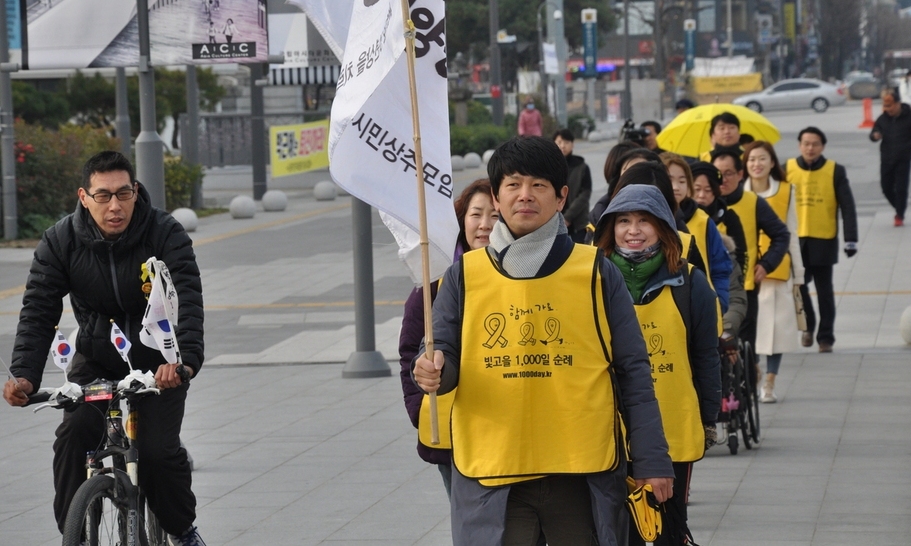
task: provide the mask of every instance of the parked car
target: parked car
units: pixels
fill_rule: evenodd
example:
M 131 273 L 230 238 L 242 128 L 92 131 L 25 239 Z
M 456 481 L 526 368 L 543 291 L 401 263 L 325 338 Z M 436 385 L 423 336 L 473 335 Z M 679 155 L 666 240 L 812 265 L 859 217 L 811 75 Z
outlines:
M 817 79 L 805 78 L 792 79 L 783 80 L 767 88 L 760 92 L 744 95 L 734 99 L 733 104 L 745 106 L 757 112 L 771 110 L 811 108 L 817 112 L 825 112 L 829 106 L 842 104 L 846 101 L 843 89 Z
M 873 73 L 865 71 L 851 71 L 846 74 L 844 82 L 841 87 L 847 98 L 856 100 L 868 98 L 879 98 L 882 88 L 881 82 L 875 77 Z

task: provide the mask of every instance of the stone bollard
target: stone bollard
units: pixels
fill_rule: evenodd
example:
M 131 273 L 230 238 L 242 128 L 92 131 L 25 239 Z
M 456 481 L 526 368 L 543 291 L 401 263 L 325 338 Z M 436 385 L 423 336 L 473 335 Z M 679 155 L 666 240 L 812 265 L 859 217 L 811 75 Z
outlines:
M 494 150 L 487 150 L 483 153 L 482 158 L 482 163 L 486 165 L 489 161 L 494 152 Z
M 451 158 L 452 168 L 453 172 L 460 171 L 464 170 L 466 166 L 464 158 L 462 156 L 454 155 Z
M 229 210 L 234 219 L 246 219 L 255 217 L 256 205 L 254 201 L 251 197 L 244 195 L 237 195 L 230 201 Z
M 907 307 L 904 311 L 901 316 L 899 324 L 899 328 L 900 332 L 902 338 L 906 344 L 911 345 L 911 307 Z
M 263 195 L 262 200 L 263 209 L 267 212 L 280 212 L 286 210 L 288 203 L 288 197 L 283 191 L 277 190 L 269 190 Z
M 320 181 L 315 185 L 313 190 L 314 198 L 318 201 L 328 201 L 335 200 L 338 194 L 338 189 L 335 183 L 331 181 Z
M 174 210 L 171 214 L 183 227 L 188 232 L 195 232 L 198 226 L 198 216 L 191 208 L 179 208 Z
M 587 137 L 588 142 L 601 142 L 603 139 L 603 135 L 600 133 L 596 131 L 590 131 Z
M 464 156 L 464 164 L 466 168 L 470 169 L 479 168 L 481 165 L 481 157 L 477 153 L 471 152 Z

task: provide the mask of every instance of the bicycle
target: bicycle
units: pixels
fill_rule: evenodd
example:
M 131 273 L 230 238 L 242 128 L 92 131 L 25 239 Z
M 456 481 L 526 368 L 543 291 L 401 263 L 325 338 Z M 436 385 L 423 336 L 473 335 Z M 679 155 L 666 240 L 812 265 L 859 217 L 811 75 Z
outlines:
M 109 401 L 103 416 L 107 425 L 105 435 L 96 451 L 88 453 L 86 457 L 87 479 L 78 489 L 72 500 L 66 517 L 62 546 L 169 546 L 167 534 L 159 525 L 156 517 L 147 507 L 144 494 L 138 484 L 139 452 L 134 443 L 138 433 L 138 413 L 134 408 L 135 401 L 143 397 L 160 393 L 152 373 L 135 370 L 117 383 L 101 380 L 82 386 L 67 382 L 62 387 L 41 389 L 29 397 L 28 405 L 37 404 L 35 412 L 48 407 L 66 409 L 87 402 Z M 126 400 L 129 414 L 124 427 L 120 405 L 120 400 Z M 189 380 L 189 372 L 180 366 L 177 371 L 184 383 Z M 101 461 L 111 458 L 111 466 L 104 466 Z

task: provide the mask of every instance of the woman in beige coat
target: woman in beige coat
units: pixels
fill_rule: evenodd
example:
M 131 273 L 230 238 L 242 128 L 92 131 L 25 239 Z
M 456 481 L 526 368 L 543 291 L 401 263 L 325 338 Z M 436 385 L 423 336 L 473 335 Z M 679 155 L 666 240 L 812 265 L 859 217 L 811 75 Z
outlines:
M 755 350 L 757 354 L 766 355 L 767 374 L 762 387 L 761 401 L 767 403 L 777 402 L 774 386 L 783 353 L 796 351 L 799 346 L 798 328 L 792 287 L 803 283 L 804 271 L 797 234 L 796 204 L 793 186 L 786 182 L 784 172 L 770 143 L 757 141 L 746 146 L 743 157 L 748 177 L 745 183 L 745 189 L 754 192 L 765 199 L 786 225 L 791 233 L 788 255 L 779 267 L 768 274 L 759 287 L 756 342 Z M 763 251 L 763 239 L 768 240 L 761 235 L 759 251 Z

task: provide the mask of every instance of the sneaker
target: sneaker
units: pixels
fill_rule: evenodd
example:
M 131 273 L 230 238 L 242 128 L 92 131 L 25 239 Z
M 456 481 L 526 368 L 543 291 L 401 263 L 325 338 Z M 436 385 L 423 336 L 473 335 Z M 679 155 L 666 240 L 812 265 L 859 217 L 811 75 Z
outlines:
M 179 536 L 169 535 L 168 539 L 171 546 L 206 546 L 199 534 L 196 526 L 193 526 Z
M 813 336 L 812 332 L 804 331 L 801 337 L 801 342 L 802 346 L 807 347 L 811 347 L 813 344 Z
M 820 343 L 819 346 L 819 352 L 822 353 L 832 353 L 833 351 L 833 346 L 830 344 L 824 343 Z
M 903 218 L 897 215 L 894 218 L 894 226 L 897 227 L 903 227 Z

